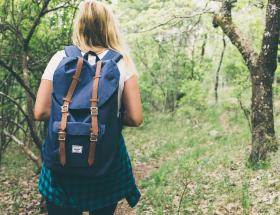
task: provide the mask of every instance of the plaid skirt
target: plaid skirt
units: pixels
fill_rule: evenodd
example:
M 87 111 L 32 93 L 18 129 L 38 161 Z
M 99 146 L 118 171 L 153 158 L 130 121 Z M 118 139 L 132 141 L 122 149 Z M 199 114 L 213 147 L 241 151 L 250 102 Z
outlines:
M 119 150 L 115 157 L 111 167 L 107 174 L 103 176 L 93 177 L 84 177 L 78 176 L 72 177 L 59 175 L 55 174 L 43 164 L 39 181 L 39 192 L 51 202 L 58 206 L 70 208 L 75 208 L 84 211 L 92 211 L 111 205 L 125 198 L 132 209 L 138 202 L 141 196 L 141 194 L 135 182 L 135 179 L 132 170 L 132 166 L 123 137 L 120 138 L 119 145 Z

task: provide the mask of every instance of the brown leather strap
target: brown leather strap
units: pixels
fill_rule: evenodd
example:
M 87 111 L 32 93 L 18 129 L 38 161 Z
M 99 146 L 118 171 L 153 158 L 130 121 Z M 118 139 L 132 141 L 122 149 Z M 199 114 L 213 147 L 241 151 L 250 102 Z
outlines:
M 101 74 L 102 61 L 98 61 L 96 64 L 96 70 L 93 82 L 92 92 L 91 105 L 91 125 L 90 144 L 89 149 L 88 162 L 89 166 L 93 165 L 94 161 L 95 149 L 97 141 L 98 131 L 99 133 L 98 126 L 98 91 L 99 79 L 101 78 L 100 74 Z
M 75 89 L 78 83 L 82 68 L 83 64 L 83 58 L 79 57 L 75 73 L 72 78 L 72 81 L 68 90 L 67 94 L 65 98 L 63 98 L 63 106 L 62 104 L 61 109 L 62 115 L 60 125 L 58 135 L 59 147 L 60 161 L 61 165 L 65 166 L 66 161 L 65 148 L 66 134 L 65 130 L 67 125 L 67 121 L 69 106 L 70 103 Z

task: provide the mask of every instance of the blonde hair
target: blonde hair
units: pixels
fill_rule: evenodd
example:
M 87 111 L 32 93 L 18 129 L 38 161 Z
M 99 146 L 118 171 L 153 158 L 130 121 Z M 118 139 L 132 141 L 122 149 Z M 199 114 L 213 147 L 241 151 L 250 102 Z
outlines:
M 130 68 L 135 70 L 136 73 L 136 68 L 128 51 L 127 45 L 126 45 L 120 32 L 118 24 L 112 12 L 107 5 L 101 2 L 94 0 L 86 0 L 81 2 L 79 6 L 79 10 L 76 16 L 74 21 L 74 25 L 72 37 L 73 44 L 79 47 L 83 52 L 92 51 L 97 53 L 105 49 L 112 49 L 122 54 L 125 62 L 129 64 Z

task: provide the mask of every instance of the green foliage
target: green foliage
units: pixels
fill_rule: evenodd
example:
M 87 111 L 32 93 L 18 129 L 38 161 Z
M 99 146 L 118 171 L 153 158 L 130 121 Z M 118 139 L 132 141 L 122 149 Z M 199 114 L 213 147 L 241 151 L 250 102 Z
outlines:
M 249 188 L 249 185 L 247 179 L 245 179 L 247 178 L 243 179 L 242 184 L 242 195 L 241 200 L 242 206 L 244 209 L 244 214 L 249 214 L 250 204 Z
M 192 80 L 182 85 L 181 92 L 185 92 L 185 96 L 180 100 L 179 105 L 182 108 L 178 109 L 185 114 L 190 115 L 195 114 L 197 110 L 198 111 L 204 111 L 207 107 L 207 103 L 206 98 L 207 94 L 201 83 L 197 80 Z

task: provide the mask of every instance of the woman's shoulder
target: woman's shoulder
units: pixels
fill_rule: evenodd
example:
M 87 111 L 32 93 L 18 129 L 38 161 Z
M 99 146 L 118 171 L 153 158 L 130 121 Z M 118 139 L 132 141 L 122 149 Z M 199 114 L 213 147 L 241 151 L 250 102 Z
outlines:
M 54 54 L 53 55 L 49 62 L 48 63 L 45 69 L 41 78 L 43 79 L 52 80 L 53 80 L 53 75 L 55 70 L 59 64 L 62 59 L 66 56 L 64 50 L 60 50 L 58 51 Z
M 124 77 L 124 81 L 126 81 L 134 75 L 138 75 L 137 74 L 133 66 L 134 65 L 130 65 L 132 64 L 128 62 L 122 57 L 117 63 L 117 66 L 121 75 Z
M 58 64 L 66 55 L 64 50 L 59 50 L 53 54 L 49 62 L 49 63 L 54 64 Z
M 63 50 L 59 50 L 52 56 L 58 58 L 62 58 L 66 56 L 64 49 Z

